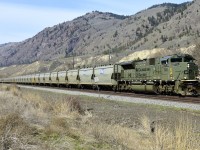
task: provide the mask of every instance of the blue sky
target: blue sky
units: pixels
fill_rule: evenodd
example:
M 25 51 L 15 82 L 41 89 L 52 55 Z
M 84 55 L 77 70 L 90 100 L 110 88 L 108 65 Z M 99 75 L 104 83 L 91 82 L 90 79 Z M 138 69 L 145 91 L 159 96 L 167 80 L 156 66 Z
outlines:
M 22 41 L 33 36 L 45 28 L 67 21 L 69 21 L 88 12 L 91 12 L 96 10 L 104 12 L 110 12 L 115 13 L 121 15 L 132 15 L 155 4 L 160 4 L 165 2 L 178 3 L 182 3 L 187 1 L 185 0 L 141 0 L 137 1 L 131 0 L 0 0 L 0 44 L 11 42 L 17 42 Z

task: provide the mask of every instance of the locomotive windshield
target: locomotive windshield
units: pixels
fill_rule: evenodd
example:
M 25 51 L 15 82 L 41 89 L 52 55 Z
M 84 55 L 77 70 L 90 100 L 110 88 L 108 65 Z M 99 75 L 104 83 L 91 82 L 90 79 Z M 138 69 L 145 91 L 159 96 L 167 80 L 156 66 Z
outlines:
M 193 58 L 189 58 L 185 57 L 184 60 L 184 62 L 193 62 L 195 60 Z
M 195 59 L 190 55 L 185 55 L 184 60 L 184 62 L 194 62 Z

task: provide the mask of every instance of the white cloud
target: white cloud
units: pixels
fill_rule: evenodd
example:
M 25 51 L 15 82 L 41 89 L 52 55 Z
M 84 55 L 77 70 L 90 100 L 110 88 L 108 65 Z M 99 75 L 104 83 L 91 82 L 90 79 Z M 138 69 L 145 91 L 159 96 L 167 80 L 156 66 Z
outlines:
M 52 26 L 62 22 L 71 20 L 83 14 L 83 12 L 79 12 L 71 10 L 58 9 L 48 8 L 33 7 L 28 5 L 17 5 L 5 3 L 0 3 L 0 11 L 1 9 L 0 18 L 1 21 L 0 26 L 0 43 L 2 43 L 12 41 L 20 41 L 29 38 L 46 27 Z M 15 37 L 11 37 L 14 36 L 15 34 Z

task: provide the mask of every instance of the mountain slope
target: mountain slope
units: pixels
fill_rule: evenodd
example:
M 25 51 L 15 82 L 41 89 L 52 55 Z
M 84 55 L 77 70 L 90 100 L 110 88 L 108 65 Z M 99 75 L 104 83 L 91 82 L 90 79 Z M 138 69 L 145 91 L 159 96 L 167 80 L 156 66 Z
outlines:
M 155 5 L 132 16 L 122 16 L 110 13 L 104 13 L 96 11 L 77 18 L 71 21 L 50 27 L 43 30 L 33 37 L 22 42 L 16 43 L 12 43 L 4 45 L 0 45 L 0 65 L 3 66 L 15 64 L 19 64 L 30 63 L 39 60 L 52 60 L 70 56 L 73 53 L 77 55 L 94 55 L 111 52 L 119 53 L 121 52 L 125 54 L 144 49 L 150 49 L 158 47 L 171 49 L 175 49 L 178 47 L 182 47 L 194 43 L 194 39 L 199 38 L 198 26 L 200 22 L 198 8 L 200 12 L 198 0 L 190 3 L 184 3 L 179 5 L 167 3 L 159 5 Z

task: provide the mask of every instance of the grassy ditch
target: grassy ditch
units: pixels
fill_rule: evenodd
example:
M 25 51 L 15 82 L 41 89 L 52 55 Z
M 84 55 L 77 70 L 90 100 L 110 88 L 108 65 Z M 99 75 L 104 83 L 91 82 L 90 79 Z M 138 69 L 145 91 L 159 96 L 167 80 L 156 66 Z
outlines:
M 13 149 L 17 150 L 26 149 L 33 149 L 42 150 L 46 149 L 51 150 L 58 150 L 62 149 L 77 150 L 84 149 L 82 150 L 99 149 L 126 149 L 149 150 L 161 149 L 166 150 L 176 149 L 177 150 L 187 150 L 189 149 L 194 150 L 199 148 L 200 133 L 198 132 L 194 121 L 187 117 L 183 116 L 177 119 L 177 122 L 172 125 L 167 121 L 152 122 L 151 119 L 144 115 L 139 118 L 140 126 L 136 129 L 118 124 L 114 124 L 102 121 L 98 115 L 95 115 L 90 111 L 81 105 L 82 97 L 65 95 L 38 91 L 22 90 L 15 85 L 1 85 L 0 90 L 0 149 Z M 95 98 L 90 98 L 94 101 L 95 101 Z M 106 102 L 102 103 L 106 106 Z M 109 114 L 107 114 L 107 115 L 109 119 Z

